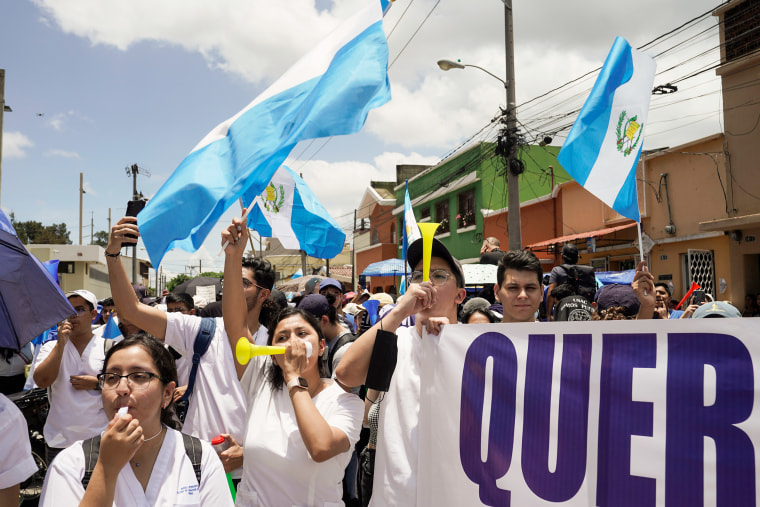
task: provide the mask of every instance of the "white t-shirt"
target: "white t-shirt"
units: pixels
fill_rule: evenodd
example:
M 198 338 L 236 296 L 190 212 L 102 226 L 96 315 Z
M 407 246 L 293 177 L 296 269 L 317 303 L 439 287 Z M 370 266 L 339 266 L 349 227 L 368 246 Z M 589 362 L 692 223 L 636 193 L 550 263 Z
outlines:
M 205 506 L 233 506 L 232 498 L 221 462 L 209 443 L 202 442 L 201 483 L 199 488 L 191 462 L 186 454 L 181 433 L 167 428 L 167 432 L 153 468 L 147 487 L 144 491 L 129 465 L 125 465 L 117 477 L 113 507 L 136 507 L 186 505 Z M 40 506 L 63 506 L 78 505 L 84 495 L 85 491 L 81 481 L 84 474 L 85 460 L 81 442 L 77 442 L 56 457 L 47 472 L 40 501 Z
M 27 423 L 23 415 L 16 405 L 0 393 L 0 448 L 4 457 L 0 461 L 0 489 L 4 489 L 21 483 L 37 471 L 37 466 L 32 456 L 27 427 Z
M 105 357 L 104 348 L 105 340 L 101 337 L 94 336 L 86 346 L 81 356 L 73 343 L 69 341 L 65 344 L 58 374 L 55 380 L 48 388 L 50 408 L 44 428 L 44 435 L 47 445 L 56 448 L 65 448 L 77 441 L 89 438 L 103 431 L 109 422 L 103 409 L 100 390 L 75 390 L 70 381 L 72 375 L 85 375 L 96 376 L 101 373 Z M 39 364 L 47 358 L 58 342 L 54 340 L 43 344 L 35 364 Z
M 216 326 L 214 335 L 206 353 L 201 357 L 185 421 L 183 427 L 183 432 L 209 442 L 215 437 L 223 433 L 230 434 L 238 442 L 243 442 L 246 407 L 246 401 L 236 372 L 234 360 L 225 330 L 222 318 L 215 318 Z M 177 313 L 167 313 L 167 322 L 165 342 L 191 361 L 195 339 L 201 324 L 201 317 Z M 257 338 L 259 334 L 266 335 L 266 331 L 261 325 Z
M 380 409 L 374 474 L 373 493 L 370 503 L 371 507 L 398 506 L 416 506 L 417 483 L 419 410 L 420 404 L 420 379 L 422 367 L 422 340 L 415 327 L 403 327 L 396 330 L 398 349 L 397 364 L 388 390 L 383 399 Z
M 348 450 L 322 463 L 313 462 L 306 448 L 298 428 L 295 412 L 286 387 L 273 392 L 265 376 L 269 357 L 254 357 L 241 380 L 247 398 L 249 409 L 247 418 L 242 481 L 238 488 L 236 505 L 240 506 L 275 507 L 298 505 L 321 506 L 342 506 L 342 479 L 354 446 L 359 437 L 364 408 L 362 400 L 353 394 L 347 393 L 334 382 L 313 398 L 314 404 L 329 425 L 344 431 L 351 445 Z

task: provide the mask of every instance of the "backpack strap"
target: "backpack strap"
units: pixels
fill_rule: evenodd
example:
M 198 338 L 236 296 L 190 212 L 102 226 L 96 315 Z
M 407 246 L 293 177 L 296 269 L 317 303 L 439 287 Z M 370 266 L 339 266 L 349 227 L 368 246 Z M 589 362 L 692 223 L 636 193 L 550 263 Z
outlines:
M 86 489 L 91 478 L 99 456 L 99 448 L 102 436 L 98 435 L 82 442 L 82 446 L 85 460 L 85 468 L 83 477 L 81 481 L 84 488 Z M 201 482 L 202 447 L 199 439 L 182 433 L 185 452 L 187 456 L 190 459 L 199 487 Z
M 201 472 L 202 450 L 201 442 L 198 438 L 182 433 L 183 440 L 186 454 L 191 461 L 199 487 L 201 483 Z
M 215 332 L 216 325 L 215 318 L 209 317 L 204 317 L 201 321 L 201 325 L 195 339 L 194 344 L 192 362 L 192 367 L 190 372 L 187 390 L 180 401 L 187 403 L 192 393 L 199 364 L 201 357 L 205 354 L 209 347 Z
M 347 343 L 352 342 L 356 339 L 356 336 L 349 332 L 346 332 L 339 337 L 335 343 L 330 349 L 328 355 L 328 368 L 331 375 L 332 375 L 332 366 L 335 353 Z
M 92 475 L 99 456 L 99 448 L 101 440 L 101 434 L 85 440 L 82 443 L 83 453 L 84 451 L 85 465 L 84 473 L 81 482 L 85 490 L 86 490 Z

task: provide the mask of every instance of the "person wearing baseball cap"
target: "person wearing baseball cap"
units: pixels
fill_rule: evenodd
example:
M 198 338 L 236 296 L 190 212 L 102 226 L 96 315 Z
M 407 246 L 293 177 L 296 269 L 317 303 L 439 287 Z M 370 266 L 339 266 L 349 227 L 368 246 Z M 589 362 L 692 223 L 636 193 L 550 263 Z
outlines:
M 352 332 L 355 332 L 355 325 L 350 322 L 345 316 L 343 312 L 343 295 L 344 291 L 341 283 L 333 278 L 326 278 L 321 281 L 319 287 L 319 294 L 327 297 L 331 305 L 336 308 L 336 313 L 339 324 Z
M 93 334 L 91 323 L 97 317 L 97 298 L 92 292 L 85 290 L 76 290 L 64 294 L 73 308 L 73 315 L 58 325 L 58 339 L 43 344 L 34 367 L 33 376 L 35 383 L 42 388 L 48 388 L 50 407 L 44 428 L 44 438 L 49 447 L 48 463 L 62 450 L 78 440 L 86 439 L 98 434 L 106 428 L 108 420 L 103 410 L 100 396 L 95 393 L 98 383 L 96 375 L 101 373 L 106 351 L 106 342 L 114 342 Z
M 419 412 L 421 392 L 420 378 L 423 332 L 438 334 L 442 325 L 455 325 L 457 321 L 457 307 L 465 298 L 465 278 L 460 264 L 440 241 L 433 239 L 429 281 L 423 281 L 423 240 L 419 239 L 410 245 L 407 252 L 407 258 L 412 271 L 406 293 L 382 319 L 359 337 L 346 351 L 336 370 L 337 380 L 345 386 L 358 386 L 366 383 L 367 388 L 387 391 L 380 406 L 380 425 L 378 429 L 374 482 L 376 490 L 372 499 L 373 505 L 415 505 L 417 496 L 416 482 L 419 472 L 417 468 Z M 396 359 L 392 382 L 381 385 L 376 384 L 375 374 L 378 363 L 388 363 L 387 370 L 392 370 L 394 354 Z M 416 323 L 411 327 L 401 327 L 402 322 L 414 314 Z M 387 371 L 377 379 L 388 378 Z M 397 351 L 393 350 L 393 341 L 397 343 Z
M 694 312 L 692 318 L 741 318 L 742 316 L 741 312 L 731 304 L 725 301 L 715 301 L 711 302 L 708 302 L 698 307 Z

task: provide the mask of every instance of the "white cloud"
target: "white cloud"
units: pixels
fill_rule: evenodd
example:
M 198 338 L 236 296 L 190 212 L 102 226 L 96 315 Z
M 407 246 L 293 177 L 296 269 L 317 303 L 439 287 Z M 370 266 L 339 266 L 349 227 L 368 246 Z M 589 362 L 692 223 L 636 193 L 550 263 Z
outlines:
M 77 159 L 81 159 L 80 155 L 76 152 L 60 149 L 53 149 L 45 152 L 45 156 L 60 157 L 64 158 Z
M 34 146 L 34 143 L 25 135 L 19 132 L 4 132 L 2 136 L 2 143 L 3 157 L 12 158 L 22 158 L 26 156 L 26 150 Z

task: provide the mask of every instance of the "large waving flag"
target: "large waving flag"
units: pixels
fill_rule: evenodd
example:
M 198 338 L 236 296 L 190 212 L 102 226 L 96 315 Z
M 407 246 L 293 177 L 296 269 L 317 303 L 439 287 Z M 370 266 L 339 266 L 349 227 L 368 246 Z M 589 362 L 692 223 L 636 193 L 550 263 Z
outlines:
M 153 265 L 158 266 L 166 252 L 176 247 L 192 252 L 197 250 L 225 210 L 246 192 L 255 195 L 261 193 L 296 144 L 301 140 L 354 133 L 362 127 L 370 110 L 390 100 L 390 88 L 387 76 L 388 48 L 382 24 L 381 1 L 371 0 L 364 9 L 346 21 L 240 112 L 211 131 L 182 162 L 138 216 L 140 232 Z
M 248 217 L 248 224 L 262 236 L 278 238 L 285 248 L 303 250 L 308 256 L 331 259 L 342 251 L 346 236 L 341 228 L 322 205 L 301 177 L 291 169 L 282 165 L 260 195 L 244 194 L 244 202 L 255 202 L 254 206 Z
M 592 90 L 569 134 L 558 156 L 558 160 L 571 176 L 586 189 L 623 216 L 640 221 L 636 183 L 636 167 L 642 147 L 656 65 L 652 58 L 633 48 L 621 37 L 617 37 Z
M 402 245 L 402 256 L 405 261 L 407 256 L 406 253 L 409 244 L 422 237 L 417 224 L 411 204 L 408 187 L 408 179 L 405 183 L 405 195 L 404 214 L 403 219 L 404 227 Z

